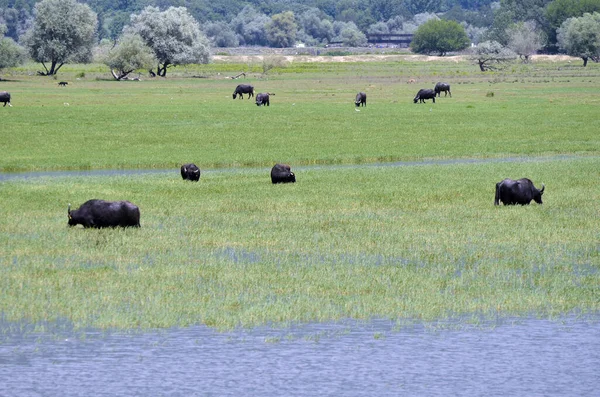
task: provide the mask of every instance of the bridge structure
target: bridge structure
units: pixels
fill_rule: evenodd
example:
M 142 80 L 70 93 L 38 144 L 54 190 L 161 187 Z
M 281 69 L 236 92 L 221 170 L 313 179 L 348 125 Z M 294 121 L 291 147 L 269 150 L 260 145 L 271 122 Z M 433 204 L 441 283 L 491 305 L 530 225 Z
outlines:
M 388 33 L 384 34 L 380 33 L 370 33 L 366 35 L 369 44 L 376 45 L 396 45 L 402 47 L 409 47 L 410 44 L 414 36 L 413 34 L 404 34 Z

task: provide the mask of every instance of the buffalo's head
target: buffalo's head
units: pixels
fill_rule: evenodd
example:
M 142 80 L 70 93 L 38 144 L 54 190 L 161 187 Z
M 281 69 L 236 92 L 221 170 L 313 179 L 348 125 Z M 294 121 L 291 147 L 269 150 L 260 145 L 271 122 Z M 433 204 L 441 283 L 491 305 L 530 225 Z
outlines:
M 68 207 L 68 224 L 69 226 L 73 226 L 77 225 L 77 223 L 73 218 L 71 212 L 71 205 L 69 202 Z
M 233 99 L 236 99 L 237 94 L 235 91 L 233 94 Z
M 545 185 L 543 183 L 542 185 L 542 189 L 540 190 L 534 188 L 533 190 L 534 190 L 533 200 L 537 203 L 539 204 L 543 204 L 542 200 L 542 196 L 543 194 L 545 189 Z

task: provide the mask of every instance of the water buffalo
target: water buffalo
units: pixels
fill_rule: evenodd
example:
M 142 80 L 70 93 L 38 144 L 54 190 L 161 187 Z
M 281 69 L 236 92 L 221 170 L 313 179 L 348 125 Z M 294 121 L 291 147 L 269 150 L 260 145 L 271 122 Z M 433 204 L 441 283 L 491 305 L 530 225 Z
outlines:
M 264 106 L 270 106 L 270 102 L 269 93 L 260 93 L 256 95 L 256 105 L 259 106 L 263 105 Z
M 450 85 L 446 83 L 440 82 L 439 82 L 435 85 L 434 90 L 438 97 L 441 97 L 441 92 L 443 91 L 445 92 L 445 96 L 449 94 L 450 94 L 450 97 L 452 97 L 450 89 Z
M 356 107 L 362 106 L 366 106 L 366 100 L 367 98 L 366 93 L 362 92 L 360 92 L 356 95 L 355 102 Z
M 251 85 L 241 84 L 239 85 L 238 85 L 233 93 L 233 99 L 236 99 L 236 96 L 239 95 L 241 100 L 242 98 L 243 100 L 243 94 L 248 94 L 248 99 L 250 99 L 250 97 L 254 96 L 254 87 Z
M 10 102 L 11 96 L 9 92 L 5 91 L 1 91 L 0 94 L 0 102 L 4 102 L 4 107 L 8 104 L 11 108 L 12 106 L 12 104 Z
M 414 99 L 414 103 L 420 102 L 424 104 L 426 99 L 432 99 L 434 104 L 435 102 L 435 97 L 436 95 L 434 90 L 430 89 L 420 89 Z
M 140 212 L 137 206 L 128 201 L 118 201 L 112 202 L 101 200 L 93 199 L 84 203 L 79 209 L 72 211 L 69 203 L 68 210 L 68 226 L 74 226 L 80 223 L 85 228 L 126 227 L 140 227 Z
M 273 184 L 282 183 L 287 183 L 291 182 L 292 183 L 296 182 L 295 174 L 291 170 L 290 166 L 286 164 L 282 164 L 278 163 L 272 168 L 271 173 L 271 179 Z
M 188 163 L 190 164 L 185 164 L 181 166 L 181 175 L 184 180 L 195 181 L 199 181 L 201 173 L 200 169 L 194 164 L 192 163 Z
M 546 186 L 542 183 L 542 189 L 538 190 L 530 179 L 524 178 L 515 181 L 508 178 L 496 184 L 495 197 L 494 205 L 499 205 L 500 201 L 505 205 L 515 205 L 513 204 L 528 205 L 533 199 L 537 204 L 542 204 L 542 195 Z

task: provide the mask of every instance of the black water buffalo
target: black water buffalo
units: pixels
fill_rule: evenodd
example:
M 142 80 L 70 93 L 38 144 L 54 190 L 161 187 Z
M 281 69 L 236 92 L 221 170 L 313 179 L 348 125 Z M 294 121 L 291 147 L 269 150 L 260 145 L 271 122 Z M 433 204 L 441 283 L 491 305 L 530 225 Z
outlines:
M 523 178 L 516 181 L 508 178 L 496 184 L 495 197 L 494 205 L 499 205 L 501 200 L 504 205 L 512 205 L 516 204 L 523 205 L 528 205 L 533 199 L 537 204 L 542 204 L 542 195 L 546 186 L 542 183 L 542 189 L 538 190 L 530 179 Z
M 199 181 L 201 173 L 200 169 L 194 164 L 192 163 L 188 163 L 190 164 L 185 164 L 181 166 L 181 175 L 184 180 L 195 181 Z
M 445 92 L 445 96 L 447 96 L 449 93 L 451 98 L 452 97 L 450 89 L 450 85 L 446 83 L 442 82 L 439 82 L 435 85 L 434 90 L 438 97 L 441 97 L 441 93 L 442 91 Z
M 256 95 L 256 105 L 259 106 L 263 105 L 264 106 L 270 106 L 270 100 L 269 93 L 260 93 Z
M 241 100 L 242 98 L 243 100 L 243 94 L 248 94 L 248 99 L 250 99 L 250 97 L 254 96 L 254 87 L 251 85 L 241 84 L 239 85 L 238 85 L 233 93 L 233 99 L 236 99 L 236 96 L 239 95 Z
M 435 97 L 436 95 L 434 90 L 430 89 L 420 89 L 414 99 L 414 103 L 420 102 L 424 104 L 426 99 L 432 99 L 434 104 L 435 102 Z
M 355 102 L 356 107 L 362 106 L 366 106 L 366 100 L 367 98 L 366 93 L 362 92 L 360 92 L 356 95 Z
M 295 174 L 291 170 L 290 166 L 286 164 L 280 164 L 278 163 L 272 168 L 271 173 L 271 179 L 273 184 L 282 183 L 287 183 L 291 182 L 292 183 L 296 182 Z
M 10 102 L 11 96 L 9 92 L 5 91 L 1 91 L 0 94 L 0 102 L 4 102 L 4 108 L 7 104 L 12 107 L 11 103 Z
M 84 203 L 78 210 L 71 211 L 69 203 L 68 210 L 68 226 L 74 226 L 80 223 L 85 228 L 125 227 L 140 227 L 140 212 L 137 206 L 128 201 L 118 201 L 112 202 L 101 200 L 93 199 Z

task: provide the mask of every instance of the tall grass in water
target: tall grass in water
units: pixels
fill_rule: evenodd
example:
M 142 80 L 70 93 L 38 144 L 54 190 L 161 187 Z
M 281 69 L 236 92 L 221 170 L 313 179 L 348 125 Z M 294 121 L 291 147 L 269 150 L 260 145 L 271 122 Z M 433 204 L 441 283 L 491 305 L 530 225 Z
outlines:
M 599 210 L 598 157 L 560 160 L 395 167 L 311 167 L 296 169 L 298 183 L 291 185 L 271 185 L 267 168 L 232 171 L 205 171 L 199 183 L 183 183 L 176 168 L 172 173 L 141 176 L 50 178 L 16 180 L 0 183 L 0 201 L 4 215 L 0 220 L 0 243 L 4 253 L 0 258 L 0 311 L 7 320 L 41 322 L 67 318 L 78 327 L 148 328 L 204 324 L 221 329 L 298 322 L 375 318 L 431 320 L 456 316 L 560 315 L 567 313 L 597 313 L 600 305 L 600 283 L 597 222 Z M 67 227 L 66 206 L 69 201 L 75 207 L 90 198 L 129 199 L 141 207 L 142 229 L 89 230 Z M 543 206 L 493 207 L 494 183 L 506 177 L 530 177 L 536 184 L 547 183 Z

